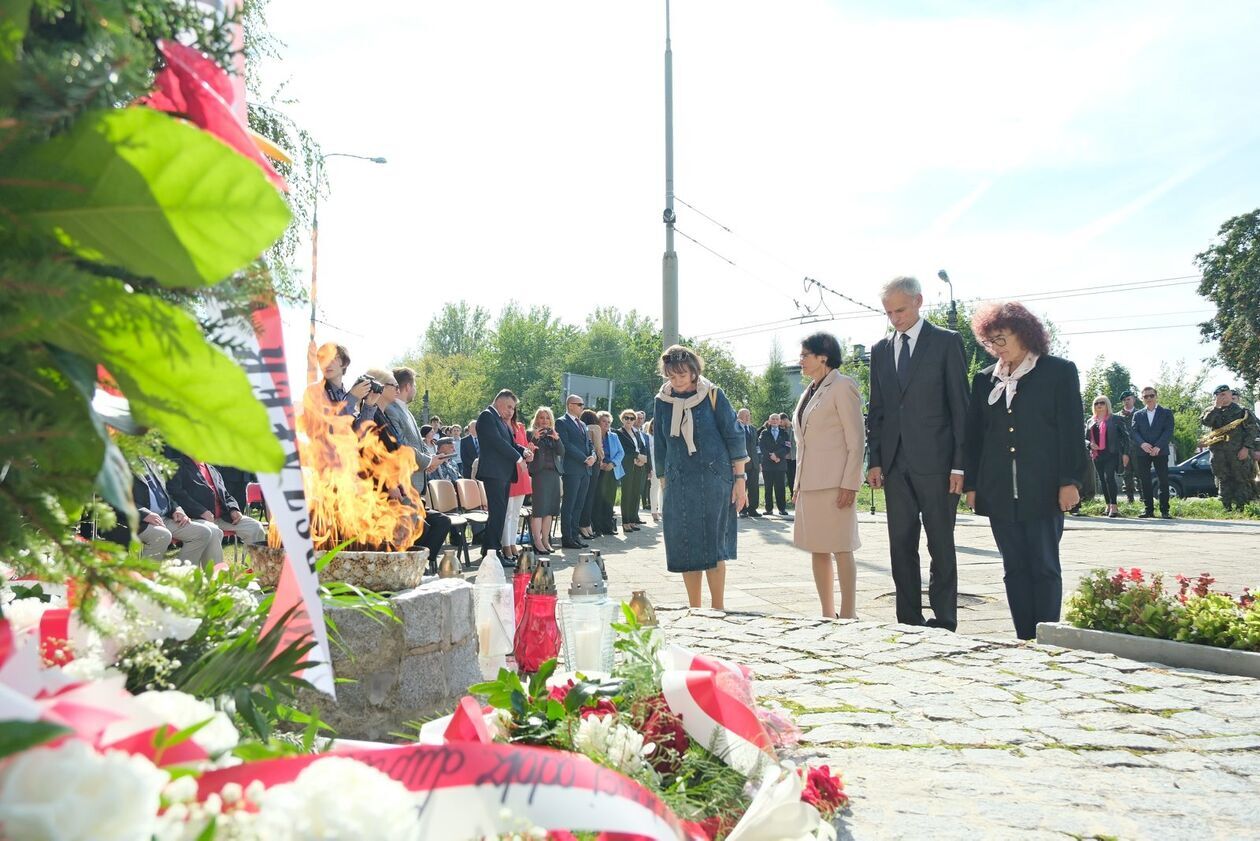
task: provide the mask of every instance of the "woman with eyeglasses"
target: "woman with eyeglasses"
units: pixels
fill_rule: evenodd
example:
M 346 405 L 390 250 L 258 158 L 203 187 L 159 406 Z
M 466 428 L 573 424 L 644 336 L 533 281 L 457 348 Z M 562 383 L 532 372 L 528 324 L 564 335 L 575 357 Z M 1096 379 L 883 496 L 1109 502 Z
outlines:
M 665 551 L 668 571 L 682 574 L 690 607 L 701 607 L 703 583 L 707 580 L 713 609 L 724 610 L 725 563 L 737 556 L 737 513 L 747 505 L 746 476 L 747 453 L 745 434 L 730 403 L 718 386 L 702 376 L 704 362 L 693 350 L 675 344 L 661 356 L 659 370 L 665 381 L 656 396 L 653 429 L 656 468 L 662 479 Z
M 1081 439 L 1082 409 L 1078 371 L 1072 362 L 1049 354 L 1049 336 L 1044 326 L 1022 303 L 1008 302 L 983 305 L 973 315 L 972 330 L 998 361 L 974 375 L 966 428 L 964 454 L 964 489 L 968 506 L 987 518 L 1003 561 L 1005 589 L 1018 638 L 1035 639 L 1037 623 L 1059 621 L 1062 599 L 1062 577 L 1059 551 L 1065 513 L 1078 503 L 1086 461 Z
M 1119 518 L 1117 472 L 1122 463 L 1126 468 L 1128 461 L 1126 428 L 1119 418 L 1112 414 L 1112 403 L 1106 395 L 1097 395 L 1093 402 L 1093 415 L 1088 424 L 1086 434 L 1091 458 L 1108 507 L 1107 516 L 1111 518 Z

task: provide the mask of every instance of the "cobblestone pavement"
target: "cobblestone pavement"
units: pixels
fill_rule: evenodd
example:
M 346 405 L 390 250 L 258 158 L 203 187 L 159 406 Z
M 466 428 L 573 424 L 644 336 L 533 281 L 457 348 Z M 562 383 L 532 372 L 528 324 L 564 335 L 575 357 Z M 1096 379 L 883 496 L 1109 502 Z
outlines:
M 938 630 L 867 622 L 841 622 L 787 615 L 770 616 L 662 607 L 658 611 L 672 641 L 744 663 L 756 672 L 758 696 L 790 710 L 803 730 L 803 758 L 841 770 L 853 803 L 839 830 L 844 839 L 1006 838 L 1225 839 L 1260 838 L 1260 681 L 1192 671 L 1163 669 L 1102 654 L 1020 644 L 1006 636 L 963 636 Z
M 1260 585 L 1260 522 L 1068 518 L 1061 547 L 1065 599 L 1082 576 L 1095 567 L 1135 566 L 1168 574 L 1210 571 L 1219 579 L 1216 587 L 1234 592 Z M 818 603 L 808 555 L 792 546 L 792 522 L 775 517 L 740 521 L 739 559 L 728 564 L 726 609 L 737 611 L 817 615 Z M 1013 635 L 1002 580 L 1002 563 L 985 518 L 959 514 L 956 533 L 960 598 L 959 629 L 960 633 Z M 666 572 L 660 527 L 649 522 L 641 531 L 627 536 L 597 539 L 590 546 L 601 549 L 607 561 L 610 595 L 627 600 L 634 589 L 646 589 L 654 602 L 686 602 L 680 577 Z M 884 514 L 859 514 L 862 547 L 855 553 L 858 569 L 858 617 L 866 621 L 891 622 L 896 620 Z M 566 570 L 577 552 L 551 556 L 561 590 L 567 585 Z M 928 556 L 925 539 L 920 551 L 926 590 Z

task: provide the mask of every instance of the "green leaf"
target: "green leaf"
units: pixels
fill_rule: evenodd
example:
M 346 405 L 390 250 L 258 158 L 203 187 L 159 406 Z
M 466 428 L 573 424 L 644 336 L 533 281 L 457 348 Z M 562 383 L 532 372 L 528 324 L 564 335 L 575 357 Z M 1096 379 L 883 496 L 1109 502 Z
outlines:
M 197 837 L 195 841 L 213 841 L 217 836 L 217 816 L 213 816 L 207 825 Z
M 530 683 L 530 697 L 536 699 L 546 694 L 546 682 L 556 670 L 557 666 L 557 660 L 553 658 L 541 664 L 539 671 L 532 676 Z
M 15 338 L 43 341 L 108 367 L 127 396 L 134 416 L 144 425 L 158 428 L 170 444 L 200 460 L 260 472 L 275 472 L 282 466 L 284 457 L 262 404 L 255 398 L 245 374 L 233 360 L 205 340 L 197 323 L 186 312 L 157 298 L 129 291 L 120 281 L 75 272 L 45 295 L 33 295 L 20 300 Z
M 11 106 L 13 101 L 13 83 L 18 71 L 21 46 L 28 27 L 32 0 L 0 0 L 0 106 Z
M 565 718 L 567 714 L 566 707 L 559 702 L 553 699 L 548 699 L 546 705 L 546 711 L 548 720 L 555 721 Z
M 0 721 L 0 758 L 7 757 L 71 733 L 70 729 L 60 725 L 42 721 L 31 722 L 11 720 L 9 721 Z
M 198 732 L 213 721 L 212 717 L 185 728 L 176 731 L 168 725 L 164 727 L 160 727 L 154 731 L 152 742 L 155 749 L 154 763 L 160 766 L 163 754 L 168 750 L 190 739 Z
M 207 132 L 164 113 L 140 106 L 86 113 L 69 132 L 33 147 L 15 159 L 11 172 L 21 173 L 22 179 L 0 180 L 0 204 L 52 235 L 84 257 L 124 268 L 135 275 L 150 277 L 167 286 L 192 287 L 214 284 L 253 261 L 281 235 L 291 219 L 287 204 L 258 167 Z

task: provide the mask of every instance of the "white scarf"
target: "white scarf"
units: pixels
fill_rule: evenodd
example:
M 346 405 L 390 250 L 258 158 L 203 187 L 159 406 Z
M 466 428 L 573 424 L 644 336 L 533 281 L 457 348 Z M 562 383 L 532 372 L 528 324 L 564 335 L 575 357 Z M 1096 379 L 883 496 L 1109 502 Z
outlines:
M 988 397 L 988 404 L 993 405 L 1005 391 L 1005 405 L 1009 408 L 1016 394 L 1018 381 L 1036 366 L 1039 356 L 1029 351 L 1014 372 L 1010 372 L 1008 363 L 999 360 L 993 372 L 993 377 L 996 382 Z
M 697 380 L 695 394 L 687 397 L 675 397 L 671 384 L 667 381 L 663 383 L 657 398 L 672 405 L 671 419 L 669 435 L 673 437 L 683 437 L 690 456 L 696 452 L 694 440 L 694 423 L 692 409 L 708 397 L 709 390 L 717 387 L 701 375 Z

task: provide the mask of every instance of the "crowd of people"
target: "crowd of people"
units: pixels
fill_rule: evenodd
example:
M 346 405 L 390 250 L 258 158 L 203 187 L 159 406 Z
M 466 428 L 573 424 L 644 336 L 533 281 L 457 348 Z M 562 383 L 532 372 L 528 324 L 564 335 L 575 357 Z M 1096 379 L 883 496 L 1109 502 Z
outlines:
M 725 562 L 737 556 L 737 519 L 777 515 L 793 521 L 793 544 L 810 555 L 823 616 L 856 617 L 857 493 L 862 483 L 883 490 L 898 622 L 956 629 L 958 581 L 954 528 L 959 499 L 988 520 L 1004 564 L 1007 599 L 1018 636 L 1030 639 L 1038 622 L 1057 620 L 1063 591 L 1058 555 L 1065 513 L 1079 511 L 1082 487 L 1097 480 L 1111 518 L 1119 518 L 1118 495 L 1141 493 L 1145 518 L 1171 518 L 1167 472 L 1174 420 L 1153 386 L 1122 394 L 1118 411 L 1105 394 L 1095 397 L 1085 423 L 1076 366 L 1051 354 L 1045 326 L 1019 302 L 984 305 L 973 316 L 972 330 L 997 361 L 968 380 L 961 337 L 921 318 L 922 291 L 916 279 L 902 276 L 885 285 L 880 296 L 894 332 L 871 350 L 869 401 L 864 409 L 857 382 L 841 373 L 842 347 L 830 333 L 811 334 L 801 344 L 800 366 L 808 383 L 793 412 L 773 413 L 758 427 L 747 408 L 734 409 L 719 386 L 703 377 L 704 361 L 689 348 L 674 345 L 660 357 L 661 384 L 650 420 L 644 410 L 594 411 L 576 393 L 567 396 L 562 414 L 540 405 L 526 426 L 515 393 L 502 389 L 479 416 L 462 425 L 433 416 L 421 424 L 409 407 L 418 392 L 414 370 L 370 368 L 347 387 L 348 350 L 332 343 L 318 350 L 324 378 L 308 391 L 325 411 L 346 417 L 359 436 L 376 435 L 389 451 L 410 447 L 417 466 L 408 487 L 377 487 L 378 491 L 414 504 L 425 525 L 415 545 L 434 561 L 444 545 L 462 546 L 468 537 L 434 506 L 424 504 L 429 481 L 477 479 L 487 515 L 477 539 L 483 554 L 510 564 L 526 543 L 542 556 L 558 549 L 586 549 L 594 540 L 643 528 L 645 510 L 663 529 L 667 569 L 682 574 L 690 605 L 699 607 L 706 582 L 713 608 L 724 608 Z M 185 557 L 207 565 L 220 559 L 225 534 L 251 544 L 265 541 L 263 525 L 244 513 L 222 470 L 169 450 L 177 469 L 168 479 L 151 463 L 135 479 L 134 496 L 141 518 L 138 536 L 146 556 L 159 557 L 177 540 Z M 1202 417 L 1224 506 L 1241 507 L 1257 496 L 1256 461 L 1260 456 L 1260 425 L 1228 386 L 1220 386 Z M 927 616 L 922 600 L 920 538 L 925 531 L 929 556 Z

